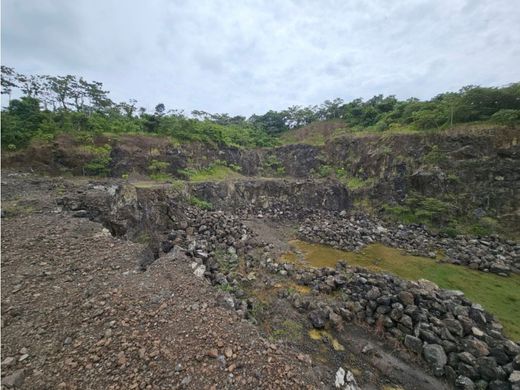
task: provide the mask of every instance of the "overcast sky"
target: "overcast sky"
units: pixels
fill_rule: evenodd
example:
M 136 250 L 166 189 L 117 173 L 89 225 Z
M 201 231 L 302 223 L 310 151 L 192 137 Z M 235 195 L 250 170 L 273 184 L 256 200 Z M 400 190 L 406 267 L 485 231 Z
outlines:
M 139 105 L 151 108 L 161 101 L 170 108 L 248 115 L 295 105 L 319 104 L 324 100 L 339 97 L 348 100 L 358 97 L 368 98 L 376 94 L 394 94 L 401 98 L 415 97 L 426 98 L 470 84 L 497 86 L 520 81 L 520 0 L 394 0 L 352 1 L 342 0 L 288 1 L 260 0 L 253 1 L 180 0 L 2 0 L 2 64 L 14 67 L 18 72 L 33 74 L 73 74 L 103 82 L 115 101 L 137 98 Z

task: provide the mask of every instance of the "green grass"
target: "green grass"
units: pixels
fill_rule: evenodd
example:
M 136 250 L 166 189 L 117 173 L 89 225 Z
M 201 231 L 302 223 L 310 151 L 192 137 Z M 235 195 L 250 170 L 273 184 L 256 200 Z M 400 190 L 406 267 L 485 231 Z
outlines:
M 207 210 L 211 210 L 213 207 L 211 203 L 202 199 L 200 199 L 194 196 L 191 196 L 189 199 L 190 204 L 197 207 L 201 209 Z
M 472 270 L 466 267 L 437 262 L 431 259 L 403 254 L 399 249 L 387 247 L 381 244 L 373 244 L 366 247 L 359 253 L 338 250 L 325 245 L 312 244 L 296 240 L 290 242 L 301 254 L 298 261 L 314 267 L 334 267 L 338 260 L 343 259 L 350 265 L 360 266 L 378 272 L 389 272 L 408 280 L 428 279 L 443 288 L 461 290 L 471 301 L 479 303 L 498 318 L 504 327 L 506 335 L 514 340 L 520 340 L 520 275 L 513 275 L 509 277 L 503 277 L 493 274 Z M 294 261 L 294 257 L 281 258 L 287 261 Z
M 241 177 L 236 168 L 230 167 L 225 165 L 217 164 L 211 166 L 207 168 L 197 170 L 193 169 L 185 169 L 180 173 L 184 173 L 188 177 L 190 181 L 198 182 L 211 181 L 218 181 Z
M 341 178 L 340 181 L 346 185 L 348 189 L 354 190 L 364 188 L 371 186 L 374 182 L 374 179 L 371 178 L 366 180 L 361 179 L 357 177 L 353 177 L 349 178 Z

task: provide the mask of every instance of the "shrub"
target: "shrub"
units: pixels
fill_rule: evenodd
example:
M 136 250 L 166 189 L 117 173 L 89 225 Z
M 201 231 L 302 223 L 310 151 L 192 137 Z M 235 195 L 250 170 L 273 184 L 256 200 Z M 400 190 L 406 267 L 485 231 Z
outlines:
M 197 196 L 191 196 L 189 199 L 190 204 L 204 210 L 211 210 L 213 207 L 211 203 L 209 202 L 196 197 Z
M 110 155 L 111 149 L 110 145 L 105 145 L 100 147 L 90 146 L 85 146 L 86 151 L 91 154 L 92 158 L 84 167 L 86 175 L 103 176 L 108 176 L 109 172 L 109 167 L 111 159 Z

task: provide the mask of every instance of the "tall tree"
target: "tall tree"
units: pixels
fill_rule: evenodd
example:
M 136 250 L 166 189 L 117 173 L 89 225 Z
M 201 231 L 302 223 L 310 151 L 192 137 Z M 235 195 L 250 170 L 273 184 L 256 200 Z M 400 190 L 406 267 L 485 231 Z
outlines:
M 1 94 L 8 94 L 8 105 L 11 98 L 12 89 L 18 87 L 16 76 L 16 73 L 13 68 L 1 65 Z

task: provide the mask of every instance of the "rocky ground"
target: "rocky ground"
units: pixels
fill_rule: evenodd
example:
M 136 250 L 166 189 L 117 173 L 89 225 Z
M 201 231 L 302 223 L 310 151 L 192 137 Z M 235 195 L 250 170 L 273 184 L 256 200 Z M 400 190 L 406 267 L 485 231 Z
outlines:
M 205 211 L 182 202 L 178 194 L 150 191 L 139 191 L 113 180 L 91 182 L 87 180 L 51 178 L 3 172 L 2 307 L 2 386 L 10 388 L 151 388 L 244 388 L 443 389 L 448 388 L 517 390 L 520 385 L 520 346 L 502 336 L 500 325 L 478 305 L 473 305 L 458 292 L 442 290 L 428 282 L 414 283 L 341 264 L 334 269 L 308 270 L 277 262 L 277 254 L 284 250 L 287 238 L 296 233 L 281 223 L 285 214 L 256 213 Z M 330 233 L 339 229 L 339 238 L 350 237 L 355 244 L 391 236 L 384 228 L 364 234 L 364 225 L 341 216 L 342 224 L 325 225 Z M 318 238 L 325 230 L 318 219 L 311 230 Z M 348 220 L 357 234 L 341 233 Z M 298 233 L 303 234 L 310 224 L 308 219 Z M 500 241 L 494 248 L 511 245 Z
M 14 177 L 8 178 L 4 176 L 4 207 L 2 253 L 2 385 L 7 388 L 43 389 L 47 388 L 138 389 L 183 388 L 319 388 L 324 386 L 310 365 L 302 360 L 298 352 L 264 339 L 254 326 L 243 320 L 234 312 L 220 305 L 216 292 L 206 280 L 195 277 L 189 264 L 166 256 L 158 260 L 145 272 L 136 271 L 141 245 L 113 237 L 101 225 L 62 211 L 56 207 L 56 196 L 62 195 L 64 186 L 52 181 Z

